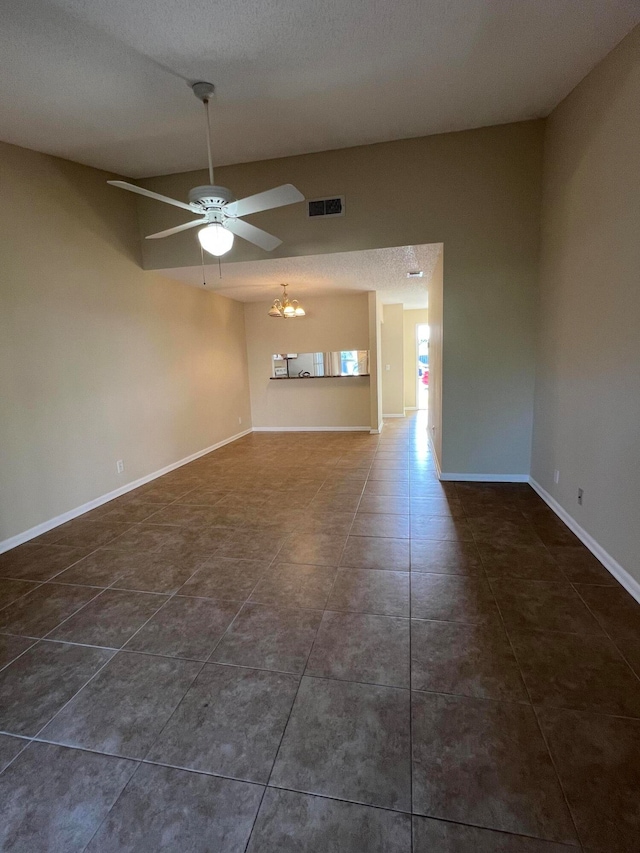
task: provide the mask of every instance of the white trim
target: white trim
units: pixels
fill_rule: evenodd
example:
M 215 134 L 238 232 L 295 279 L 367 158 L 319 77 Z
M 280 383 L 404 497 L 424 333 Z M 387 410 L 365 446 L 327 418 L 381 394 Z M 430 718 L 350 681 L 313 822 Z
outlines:
M 404 418 L 405 416 L 404 412 L 402 413 L 389 413 L 383 414 L 383 418 Z
M 442 473 L 439 460 L 438 458 L 433 440 L 433 435 L 431 430 L 428 430 L 428 440 L 432 451 L 438 479 L 441 480 L 442 478 Z
M 239 439 L 252 432 L 250 428 L 184 458 L 152 473 L 129 483 L 73 509 L 0 542 L 0 554 L 5 552 L 83 514 L 151 481 L 191 462 L 223 446 Z
M 640 583 L 625 569 L 588 533 L 579 524 L 540 484 L 529 476 L 529 482 L 531 486 L 556 514 L 583 543 L 636 601 L 640 602 Z
M 381 421 L 379 424 L 377 429 L 370 429 L 369 431 L 371 435 L 380 434 L 383 432 L 384 425 L 384 421 Z
M 439 477 L 442 481 L 479 482 L 529 483 L 529 475 L 525 474 L 492 474 L 484 473 L 480 474 L 440 472 Z
M 367 426 L 298 426 L 294 427 L 254 427 L 253 432 L 297 432 L 320 431 L 337 431 L 341 432 L 348 431 L 368 431 L 371 429 Z
M 442 472 L 438 458 L 435 449 L 432 432 L 428 431 L 428 438 L 431 448 L 436 468 L 436 472 L 439 480 L 444 481 L 475 482 L 492 482 L 519 483 L 521 482 L 530 483 L 530 478 L 528 474 L 484 474 L 456 473 Z
M 412 406 L 410 407 L 405 407 L 405 413 L 408 411 L 416 411 L 420 408 L 416 406 Z

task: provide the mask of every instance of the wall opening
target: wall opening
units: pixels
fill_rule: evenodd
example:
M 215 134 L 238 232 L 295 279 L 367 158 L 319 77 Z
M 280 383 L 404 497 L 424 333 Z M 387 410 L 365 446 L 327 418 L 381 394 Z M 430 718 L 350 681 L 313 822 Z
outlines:
M 420 324 L 416 326 L 416 352 L 417 356 L 415 370 L 417 386 L 416 389 L 416 408 L 419 410 L 428 410 L 429 361 L 429 328 L 428 324 Z

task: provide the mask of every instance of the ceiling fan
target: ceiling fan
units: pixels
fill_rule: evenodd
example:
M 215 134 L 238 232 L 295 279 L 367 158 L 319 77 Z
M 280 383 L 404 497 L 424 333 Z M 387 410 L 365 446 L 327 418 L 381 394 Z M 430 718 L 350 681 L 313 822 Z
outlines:
M 197 82 L 191 87 L 195 95 L 205 105 L 209 176 L 210 184 L 196 187 L 190 190 L 187 203 L 165 196 L 124 181 L 107 181 L 112 185 L 183 209 L 199 215 L 201 218 L 149 235 L 146 239 L 163 238 L 202 225 L 198 238 L 203 249 L 213 255 L 220 257 L 231 249 L 235 235 L 267 251 L 273 251 L 283 241 L 244 221 L 239 217 L 303 201 L 304 197 L 293 185 L 287 184 L 238 200 L 233 195 L 229 189 L 214 184 L 209 113 L 209 101 L 214 92 L 214 85 L 206 82 Z

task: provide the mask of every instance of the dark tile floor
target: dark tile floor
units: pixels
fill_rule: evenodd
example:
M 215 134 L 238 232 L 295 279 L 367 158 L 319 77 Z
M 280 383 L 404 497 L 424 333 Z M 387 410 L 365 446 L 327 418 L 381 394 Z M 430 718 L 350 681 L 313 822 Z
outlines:
M 438 483 L 421 416 L 388 422 L 381 437 L 357 433 L 253 434 L 0 556 L 0 847 L 1 851 L 240 853 L 571 853 L 636 853 L 640 848 L 640 608 L 527 485 Z

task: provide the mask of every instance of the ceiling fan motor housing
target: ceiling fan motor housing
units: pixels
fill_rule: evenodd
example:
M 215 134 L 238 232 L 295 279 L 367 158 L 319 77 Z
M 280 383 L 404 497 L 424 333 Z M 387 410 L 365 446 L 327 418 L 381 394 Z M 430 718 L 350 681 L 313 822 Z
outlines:
M 189 204 L 201 209 L 203 213 L 208 211 L 222 208 L 225 205 L 236 200 L 235 197 L 229 189 L 221 186 L 203 185 L 191 189 L 189 193 Z

